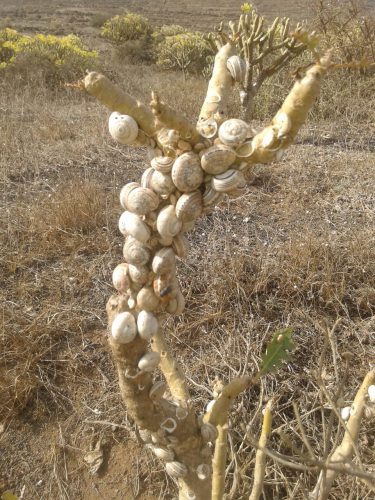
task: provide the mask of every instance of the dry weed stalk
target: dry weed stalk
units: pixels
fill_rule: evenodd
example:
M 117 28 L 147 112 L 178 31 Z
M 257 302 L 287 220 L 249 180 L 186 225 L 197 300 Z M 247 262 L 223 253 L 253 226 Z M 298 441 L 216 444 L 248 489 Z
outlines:
M 254 136 L 248 123 L 237 119 L 227 119 L 227 95 L 234 80 L 226 63 L 235 51 L 234 43 L 229 39 L 218 51 L 206 98 L 196 127 L 176 111 L 170 108 L 153 92 L 150 108 L 116 88 L 105 76 L 90 72 L 81 84 L 85 90 L 113 111 L 109 124 L 111 135 L 122 144 L 147 145 L 150 151 L 151 165 L 143 174 L 141 184 L 133 182 L 123 187 L 119 198 L 125 211 L 120 218 L 120 230 L 126 237 L 124 248 L 125 262 L 116 267 L 113 276 L 114 285 L 119 293 L 111 297 L 107 305 L 111 333 L 109 341 L 117 368 L 122 396 L 130 415 L 139 428 L 141 438 L 166 465 L 166 471 L 178 482 L 180 500 L 197 499 L 202 500 L 223 498 L 227 447 L 228 414 L 236 396 L 258 381 L 265 371 L 261 369 L 255 377 L 242 376 L 221 387 L 217 398 L 202 417 L 198 417 L 193 408 L 185 376 L 170 352 L 162 332 L 163 319 L 169 314 L 181 315 L 185 304 L 176 276 L 176 256 L 185 259 L 188 252 L 183 234 L 192 229 L 197 218 L 211 209 L 224 195 L 237 196 L 242 193 L 246 183 L 244 173 L 255 163 L 266 163 L 279 159 L 286 147 L 292 143 L 319 91 L 321 80 L 330 66 L 329 56 L 320 57 L 304 76 L 296 81 L 289 95 L 269 126 Z M 271 408 L 267 406 L 256 464 L 252 498 L 259 498 L 265 472 L 265 446 L 271 423 Z M 154 380 L 153 373 L 159 366 L 167 383 Z M 280 334 L 274 341 L 283 343 L 287 336 Z M 211 446 L 214 442 L 216 447 L 213 459 Z M 171 396 L 164 396 L 168 387 Z

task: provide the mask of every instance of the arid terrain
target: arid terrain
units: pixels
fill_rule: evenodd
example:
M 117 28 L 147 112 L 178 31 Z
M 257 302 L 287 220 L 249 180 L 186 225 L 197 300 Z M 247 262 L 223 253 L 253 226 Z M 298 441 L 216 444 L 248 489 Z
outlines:
M 1 318 L 0 347 L 0 495 L 9 490 L 22 499 L 172 499 L 177 493 L 172 480 L 165 477 L 162 465 L 139 442 L 120 398 L 117 379 L 107 344 L 105 304 L 112 291 L 111 271 L 122 259 L 122 239 L 117 223 L 121 210 L 117 195 L 124 183 L 137 180 L 148 164 L 145 150 L 116 145 L 107 132 L 108 111 L 76 89 L 39 83 L 39 68 L 27 68 L 27 77 L 2 78 L 0 88 L 0 278 Z M 255 166 L 245 196 L 224 202 L 198 222 L 198 227 L 188 235 L 190 250 L 188 260 L 179 262 L 179 278 L 186 300 L 185 315 L 166 324 L 171 347 L 187 373 L 195 407 L 201 410 L 212 397 L 212 382 L 217 377 L 226 381 L 238 373 L 253 372 L 272 333 L 289 325 L 295 332 L 296 350 L 290 363 L 239 398 L 231 419 L 231 448 L 227 474 L 229 491 L 235 479 L 236 487 L 229 498 L 236 500 L 249 498 L 255 453 L 245 434 L 258 435 L 263 404 L 271 397 L 278 396 L 270 447 L 288 456 L 304 449 L 291 402 L 297 402 L 313 452 L 321 459 L 343 433 L 324 392 L 348 406 L 367 371 L 375 366 L 375 81 L 373 77 L 341 72 L 327 77 L 320 96 L 296 142 L 277 165 Z M 79 34 L 89 47 L 101 51 L 103 69 L 120 87 L 148 103 L 151 90 L 158 90 L 165 101 L 196 120 L 208 83 L 201 75 L 184 78 L 179 73 L 162 71 L 154 66 L 118 62 L 110 45 L 101 38 L 95 20 L 131 10 L 146 15 L 155 26 L 176 22 L 192 30 L 210 31 L 220 21 L 238 17 L 241 1 L 136 1 L 2 0 L 0 7 L 1 22 L 23 33 Z M 284 467 L 269 459 L 263 499 L 304 499 L 314 486 L 313 475 Z M 272 118 L 293 82 L 289 72 L 266 87 L 256 102 L 254 125 L 263 125 Z M 313 18 L 309 1 L 253 2 L 265 16 L 287 15 L 295 19 Z M 375 499 L 367 484 L 355 477 L 341 475 L 331 492 L 332 500 Z M 375 474 L 375 421 L 373 416 L 363 423 L 358 445 L 364 469 Z M 85 458 L 97 444 L 103 451 L 103 466 L 93 475 Z M 233 94 L 232 112 L 238 112 L 238 102 Z M 375 8 L 369 0 L 366 16 Z

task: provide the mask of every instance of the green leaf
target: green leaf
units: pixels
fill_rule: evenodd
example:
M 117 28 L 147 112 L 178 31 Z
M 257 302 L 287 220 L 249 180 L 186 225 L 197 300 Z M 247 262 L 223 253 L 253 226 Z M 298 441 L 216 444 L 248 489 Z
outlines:
M 292 339 L 293 329 L 291 328 L 284 329 L 286 330 L 279 331 L 274 334 L 272 339 L 267 346 L 266 351 L 263 357 L 260 370 L 260 374 L 263 375 L 280 367 L 282 363 L 289 360 L 291 351 L 295 350 L 295 345 Z

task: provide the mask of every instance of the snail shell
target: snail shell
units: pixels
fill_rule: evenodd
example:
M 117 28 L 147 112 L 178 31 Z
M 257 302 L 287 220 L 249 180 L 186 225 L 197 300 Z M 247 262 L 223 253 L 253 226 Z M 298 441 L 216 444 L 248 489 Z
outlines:
M 154 401 L 156 401 L 160 400 L 163 396 L 166 390 L 166 385 L 163 381 L 159 381 L 154 383 L 150 390 L 149 395 L 150 399 Z
M 127 263 L 137 266 L 143 266 L 149 261 L 151 254 L 150 250 L 143 244 L 131 236 L 128 236 L 125 242 L 123 251 L 124 257 Z
M 197 130 L 201 136 L 202 136 L 207 139 L 211 139 L 212 138 L 216 135 L 218 128 L 218 123 L 213 119 L 208 119 L 206 120 L 200 121 L 197 125 Z
M 175 208 L 173 205 L 168 205 L 160 211 L 156 221 L 156 228 L 160 235 L 164 238 L 172 238 L 180 232 L 182 226 L 182 222 L 177 218 Z
M 136 141 L 138 133 L 138 124 L 131 116 L 127 115 L 123 115 L 117 112 L 113 112 L 109 118 L 109 131 L 111 136 L 118 142 L 122 144 L 132 144 Z
M 371 403 L 375 403 L 375 385 L 370 385 L 368 388 L 368 393 L 369 399 Z
M 150 189 L 141 187 L 136 188 L 131 190 L 127 196 L 125 201 L 127 209 L 132 212 L 138 215 L 145 215 L 154 210 L 158 207 L 159 203 L 159 199 L 157 195 Z
M 191 192 L 197 190 L 203 181 L 203 172 L 201 168 L 199 157 L 195 152 L 187 152 L 177 158 L 173 165 L 172 172 L 172 180 L 179 191 L 184 192 Z
M 139 429 L 138 433 L 139 433 L 140 438 L 146 443 L 150 443 L 152 442 L 151 433 L 149 430 L 145 429 Z
M 186 466 L 185 465 L 181 463 L 176 461 L 171 461 L 173 462 L 168 462 L 166 465 L 166 471 L 171 477 L 178 478 L 186 476 L 188 474 L 188 470 Z
M 183 420 L 188 416 L 189 412 L 187 408 L 180 406 L 179 405 L 176 409 L 176 416 L 178 420 Z
M 150 237 L 151 232 L 148 226 L 143 222 L 139 216 L 129 211 L 125 211 L 120 217 L 119 222 L 119 229 L 122 234 L 131 236 L 143 243 L 147 242 Z
M 173 240 L 172 247 L 177 256 L 181 259 L 186 259 L 188 252 L 188 242 L 186 238 L 181 234 L 178 234 Z
M 207 464 L 201 464 L 197 466 L 196 471 L 197 475 L 200 480 L 205 480 L 209 478 L 211 474 L 211 467 Z
M 195 221 L 187 221 L 182 224 L 181 233 L 185 233 L 190 231 L 194 228 L 195 224 Z
M 158 329 L 158 321 L 156 317 L 150 312 L 143 310 L 138 314 L 137 323 L 137 327 L 138 333 L 141 338 L 145 340 L 149 340 L 157 333 Z
M 247 141 L 242 144 L 236 149 L 236 155 L 240 158 L 246 158 L 250 156 L 253 152 L 254 148 L 252 141 Z
M 177 315 L 177 316 L 182 314 L 184 310 L 185 306 L 185 300 L 183 295 L 181 291 L 179 289 L 178 291 L 175 298 L 174 298 L 169 302 L 167 306 L 166 311 L 171 314 Z
M 159 300 L 151 287 L 144 287 L 138 292 L 137 299 L 137 307 L 141 310 L 150 311 L 154 311 L 158 308 L 159 304 Z
M 204 207 L 207 207 L 215 203 L 218 203 L 221 197 L 222 196 L 220 192 L 216 191 L 213 187 L 209 185 L 206 189 L 203 195 L 203 203 Z
M 352 407 L 348 406 L 341 409 L 341 416 L 344 421 L 347 421 L 349 418 L 351 414 L 351 408 Z
M 174 274 L 166 274 L 158 276 L 154 281 L 153 284 L 154 291 L 157 297 L 158 297 L 164 302 L 168 301 L 176 296 L 178 289 L 178 283 Z
M 163 447 L 156 447 L 156 446 L 151 448 L 154 453 L 158 458 L 167 462 L 169 462 L 173 461 L 175 456 L 173 451 Z
M 163 431 L 164 430 L 169 433 L 173 433 L 174 431 L 177 427 L 177 423 L 175 419 L 171 418 L 167 418 L 167 419 L 163 421 L 160 425 L 160 427 Z
M 129 289 L 130 285 L 128 264 L 124 263 L 122 263 L 117 266 L 116 267 L 113 272 L 112 277 L 113 284 L 116 290 L 123 293 L 127 291 Z
M 201 193 L 198 190 L 193 192 L 183 194 L 177 201 L 175 210 L 177 218 L 182 222 L 186 222 L 188 221 L 195 220 L 201 215 L 203 207 L 203 201 Z
M 174 159 L 170 157 L 166 156 L 160 156 L 162 157 L 157 157 L 153 158 L 151 162 L 151 166 L 156 170 L 165 174 L 169 173 L 171 172 L 174 161 Z
M 175 190 L 175 186 L 170 175 L 167 173 L 163 173 L 154 169 L 149 180 L 149 187 L 159 195 L 169 195 Z
M 115 318 L 112 324 L 111 328 L 111 332 L 113 339 L 119 343 L 124 344 L 131 342 L 135 338 L 137 334 L 136 325 L 134 317 L 131 313 L 127 312 L 120 312 Z
M 138 367 L 141 371 L 146 372 L 151 372 L 155 370 L 159 364 L 160 360 L 160 354 L 157 352 L 147 352 L 146 354 L 142 356 L 138 363 Z
M 155 170 L 151 167 L 148 167 L 143 173 L 141 179 L 141 186 L 144 188 L 152 189 L 151 184 L 151 179 L 153 174 Z
M 237 146 L 245 141 L 248 135 L 249 131 L 249 127 L 247 123 L 242 120 L 238 119 L 230 119 L 223 122 L 219 129 L 218 135 L 221 142 L 228 146 Z
M 203 170 L 209 174 L 213 174 L 213 175 L 221 173 L 227 170 L 230 165 L 236 160 L 236 153 L 230 147 L 220 144 L 222 145 L 215 145 L 205 150 L 201 156 L 201 163 Z
M 152 264 L 152 269 L 155 274 L 163 274 L 167 273 L 174 272 L 175 268 L 176 268 L 175 255 L 174 251 L 170 248 L 163 248 L 157 251 L 153 259 Z
M 236 189 L 244 187 L 246 185 L 246 181 L 243 173 L 237 170 L 230 169 L 225 172 L 214 177 L 212 181 L 213 187 L 216 191 L 221 192 L 227 192 Z
M 236 82 L 240 83 L 244 82 L 245 77 L 247 68 L 246 63 L 246 61 L 242 58 L 236 55 L 235 55 L 228 58 L 227 63 L 227 67 L 232 77 Z
M 121 189 L 120 196 L 120 202 L 122 207 L 126 210 L 127 208 L 126 201 L 127 203 L 127 198 L 130 192 L 134 189 L 139 187 L 141 186 L 137 183 L 135 182 L 131 182 L 127 184 Z
M 150 271 L 148 267 L 146 266 L 138 266 L 130 264 L 129 263 L 128 270 L 129 276 L 133 283 L 139 284 L 142 285 L 146 283 L 149 277 Z
M 201 433 L 202 437 L 205 442 L 214 442 L 218 436 L 218 432 L 215 426 L 209 423 L 204 423 L 201 428 Z

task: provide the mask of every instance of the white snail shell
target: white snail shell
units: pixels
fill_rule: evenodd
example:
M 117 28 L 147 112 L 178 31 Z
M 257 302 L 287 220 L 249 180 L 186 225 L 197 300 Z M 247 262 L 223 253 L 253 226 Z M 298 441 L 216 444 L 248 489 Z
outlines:
M 184 193 L 178 200 L 176 204 L 175 210 L 177 218 L 182 222 L 186 222 L 197 219 L 201 215 L 203 207 L 203 200 L 200 191 L 195 191 L 190 193 Z
M 245 187 L 246 183 L 246 179 L 241 171 L 230 169 L 225 172 L 216 176 L 212 180 L 212 184 L 214 189 L 219 192 L 228 192 L 237 189 Z
M 237 147 L 236 151 L 236 155 L 240 158 L 245 158 L 250 157 L 254 150 L 253 142 L 251 141 L 247 141 Z
M 172 247 L 177 256 L 181 259 L 186 259 L 188 252 L 188 242 L 186 238 L 180 233 L 173 239 Z
M 123 186 L 123 187 L 120 192 L 120 202 L 122 207 L 126 210 L 127 208 L 126 202 L 129 194 L 133 189 L 140 187 L 140 184 L 139 184 L 135 182 L 131 182 Z
M 130 285 L 129 274 L 128 264 L 124 263 L 121 263 L 115 268 L 112 274 L 112 279 L 114 287 L 120 292 L 124 293 L 125 292 L 129 289 Z
M 163 238 L 172 238 L 180 232 L 182 225 L 182 221 L 178 220 L 175 209 L 174 205 L 168 205 L 160 210 L 159 214 L 157 218 L 156 225 L 157 230 Z
M 202 437 L 205 442 L 214 442 L 218 436 L 218 432 L 215 426 L 209 423 L 204 423 L 201 428 L 201 433 Z
M 150 311 L 150 312 L 154 311 L 158 308 L 159 304 L 159 300 L 151 287 L 144 287 L 138 292 L 137 299 L 137 307 L 141 310 Z
M 138 333 L 141 338 L 145 340 L 149 340 L 157 333 L 158 329 L 158 321 L 156 317 L 152 313 L 148 311 L 142 310 L 138 315 L 137 321 L 137 325 Z
M 140 266 L 129 264 L 128 269 L 129 276 L 133 283 L 139 284 L 142 285 L 146 283 L 149 277 L 150 271 L 148 267 L 146 266 Z
M 163 447 L 155 446 L 151 448 L 154 453 L 158 458 L 167 462 L 169 462 L 173 461 L 175 456 L 173 451 Z
M 112 324 L 111 328 L 111 332 L 113 339 L 122 344 L 130 343 L 136 337 L 137 333 L 135 319 L 131 313 L 127 312 L 120 312 L 115 318 Z
M 174 161 L 174 159 L 170 157 L 166 156 L 163 156 L 159 157 L 155 157 L 151 162 L 151 166 L 156 170 L 165 174 L 169 173 L 171 172 Z
M 222 198 L 222 194 L 214 189 L 210 184 L 209 186 L 207 186 L 203 195 L 203 203 L 204 207 L 207 207 L 215 203 L 219 203 L 221 196 Z
M 159 381 L 154 383 L 150 390 L 149 395 L 150 399 L 154 401 L 156 401 L 160 400 L 163 396 L 166 390 L 166 385 L 163 381 Z
M 244 81 L 246 73 L 246 61 L 242 58 L 238 56 L 235 55 L 228 58 L 227 63 L 227 67 L 232 77 L 236 82 L 241 83 Z
M 171 172 L 173 181 L 178 190 L 182 192 L 191 192 L 197 190 L 203 181 L 203 172 L 201 168 L 199 156 L 193 152 L 187 152 L 178 157 L 175 161 Z
M 245 141 L 248 135 L 249 131 L 249 127 L 247 123 L 242 120 L 238 119 L 230 119 L 223 122 L 219 129 L 218 135 L 221 142 L 228 146 L 237 146 Z
M 175 186 L 169 173 L 164 173 L 160 171 L 154 170 L 150 176 L 149 181 L 149 186 L 156 193 L 160 195 L 169 195 L 175 190 Z
M 212 138 L 216 135 L 218 128 L 218 123 L 213 119 L 206 119 L 208 120 L 203 120 L 198 123 L 197 126 L 197 131 L 198 131 L 200 135 L 207 139 L 211 139 Z
M 209 478 L 211 474 L 211 467 L 207 464 L 201 464 L 197 466 L 196 471 L 197 475 L 200 480 L 205 480 Z
M 203 170 L 209 174 L 213 174 L 213 175 L 221 173 L 227 170 L 230 165 L 236 160 L 236 154 L 233 149 L 227 146 L 220 144 L 219 145 L 215 145 L 203 151 L 201 155 L 201 163 Z
M 368 394 L 370 402 L 375 403 L 375 385 L 370 385 L 368 388 Z
M 150 249 L 140 242 L 131 236 L 128 236 L 125 241 L 123 252 L 124 257 L 127 263 L 137 266 L 142 266 L 146 264 L 149 260 L 151 255 Z
M 160 354 L 156 352 L 149 352 L 144 355 L 141 358 L 138 363 L 138 367 L 141 371 L 146 372 L 151 372 L 155 370 L 159 364 L 160 360 Z
M 187 467 L 183 464 L 179 462 L 175 461 L 171 462 L 166 463 L 166 472 L 172 477 L 178 478 L 183 477 L 187 475 L 188 471 Z
M 351 414 L 351 408 L 352 407 L 348 406 L 341 409 L 341 416 L 344 421 L 347 421 L 349 418 Z
M 113 112 L 109 118 L 109 131 L 112 137 L 118 142 L 122 144 L 132 144 L 136 141 L 138 133 L 138 124 L 131 116 L 127 115 L 123 115 L 117 112 Z
M 125 211 L 120 217 L 119 222 L 119 229 L 121 233 L 125 235 L 129 235 L 133 237 L 139 241 L 145 243 L 150 238 L 151 232 L 148 226 L 142 220 L 139 216 L 129 211 Z
M 177 423 L 175 419 L 171 418 L 167 418 L 160 424 L 160 428 L 165 431 L 172 434 L 177 427 Z
M 126 207 L 128 210 L 139 215 L 145 215 L 154 210 L 158 207 L 159 203 L 159 199 L 157 195 L 150 189 L 141 187 L 136 188 L 131 190 L 128 194 L 125 201 Z
M 174 251 L 170 248 L 163 248 L 156 252 L 154 257 L 152 261 L 152 269 L 155 274 L 163 274 L 167 273 L 174 272 L 176 265 L 175 255 Z
M 152 176 L 155 171 L 152 167 L 148 167 L 143 173 L 141 179 L 141 185 L 143 188 L 147 188 L 152 189 L 151 184 L 151 180 Z

